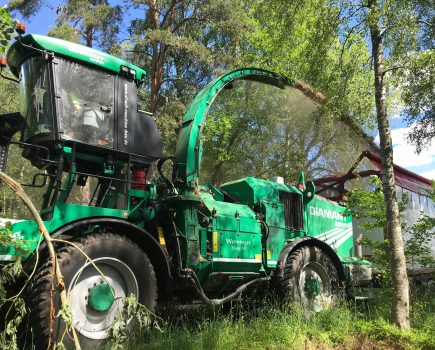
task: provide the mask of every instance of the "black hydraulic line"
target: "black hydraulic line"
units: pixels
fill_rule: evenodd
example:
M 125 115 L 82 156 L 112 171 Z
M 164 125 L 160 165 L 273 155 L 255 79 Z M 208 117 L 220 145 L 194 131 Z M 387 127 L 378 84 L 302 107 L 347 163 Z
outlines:
M 267 266 L 267 241 L 269 237 L 270 231 L 268 224 L 263 220 L 260 220 L 260 222 L 263 226 L 265 230 L 265 234 L 262 234 L 261 240 L 262 250 L 262 262 L 264 266 Z
M 223 298 L 219 299 L 209 299 L 205 294 L 195 272 L 191 269 L 187 269 L 183 270 L 188 274 L 189 279 L 193 282 L 196 288 L 198 294 L 205 303 L 211 305 L 222 305 L 232 300 L 237 297 L 249 287 L 257 283 L 270 281 L 271 277 L 270 276 L 257 278 L 244 284 L 237 288 L 234 292 Z
M 53 206 L 55 201 L 56 201 L 62 182 L 63 169 L 64 165 L 64 158 L 62 157 L 60 157 L 58 164 L 56 176 L 55 187 L 50 204 L 50 206 Z
M 173 190 L 175 190 L 175 187 L 173 182 L 178 180 L 178 161 L 175 157 L 171 156 L 169 157 L 164 157 L 159 159 L 157 163 L 157 169 L 161 177 L 168 186 L 169 187 Z M 170 159 L 173 163 L 172 178 L 172 180 L 170 180 L 163 174 L 162 169 L 163 164 Z
M 266 233 L 265 239 L 266 241 L 269 237 L 270 231 L 269 226 L 264 220 L 260 220 L 261 224 L 264 226 Z

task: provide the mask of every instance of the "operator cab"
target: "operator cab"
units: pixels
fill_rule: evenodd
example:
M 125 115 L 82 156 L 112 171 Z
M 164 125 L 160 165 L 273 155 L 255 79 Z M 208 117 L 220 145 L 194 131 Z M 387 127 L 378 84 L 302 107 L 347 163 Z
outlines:
M 162 156 L 162 145 L 156 125 L 152 117 L 137 112 L 137 89 L 142 84 L 145 72 L 141 69 L 123 60 L 96 50 L 61 40 L 37 35 L 27 35 L 13 44 L 8 52 L 8 64 L 12 73 L 19 78 L 20 92 L 20 115 L 25 119 L 21 131 L 21 141 L 28 144 L 44 147 L 48 149 L 51 159 L 65 144 L 76 152 L 105 157 L 110 153 L 113 158 L 148 163 Z M 29 148 L 22 154 L 40 168 L 45 164 L 39 160 L 48 156 L 41 156 L 41 151 Z

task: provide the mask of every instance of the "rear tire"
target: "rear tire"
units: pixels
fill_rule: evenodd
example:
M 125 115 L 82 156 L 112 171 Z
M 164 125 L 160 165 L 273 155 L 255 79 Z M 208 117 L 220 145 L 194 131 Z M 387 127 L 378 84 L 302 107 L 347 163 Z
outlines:
M 69 301 L 72 321 L 83 349 L 92 348 L 102 343 L 108 336 L 114 317 L 123 306 L 123 299 L 128 296 L 134 295 L 138 301 L 151 311 L 155 310 L 157 298 L 157 284 L 153 267 L 147 256 L 137 245 L 127 238 L 122 236 L 108 233 L 99 233 L 73 242 L 87 254 L 103 273 L 107 279 L 102 278 L 100 274 L 79 250 L 71 245 L 66 245 L 58 250 L 57 256 L 60 268 L 64 277 L 65 287 Z M 50 263 L 48 259 L 39 269 L 29 285 L 27 303 L 30 310 L 30 323 L 33 329 L 34 339 L 37 349 L 47 349 L 50 333 L 50 294 L 52 279 Z M 60 316 L 54 319 L 52 339 L 57 342 L 63 341 L 67 348 L 73 348 L 72 335 L 66 332 L 66 324 Z M 60 295 L 55 287 L 53 295 L 54 315 L 57 315 L 60 309 Z
M 319 248 L 314 246 L 302 246 L 290 254 L 287 259 L 284 271 L 284 275 L 278 286 L 280 295 L 285 299 L 301 305 L 304 313 L 309 314 L 330 308 L 336 301 L 339 291 L 339 278 L 337 269 L 330 257 L 323 251 Z

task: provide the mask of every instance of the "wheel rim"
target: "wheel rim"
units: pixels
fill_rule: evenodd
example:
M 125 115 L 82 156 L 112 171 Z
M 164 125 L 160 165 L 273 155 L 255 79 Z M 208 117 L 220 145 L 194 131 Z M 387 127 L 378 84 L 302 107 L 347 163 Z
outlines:
M 137 281 L 135 276 L 131 269 L 124 263 L 118 259 L 107 257 L 94 259 L 92 264 L 88 263 L 81 268 L 74 276 L 68 290 L 68 296 L 71 307 L 72 318 L 75 329 L 82 335 L 91 339 L 104 339 L 108 337 L 110 328 L 118 311 L 122 310 L 124 298 L 133 295 L 138 299 L 139 295 L 139 290 Z M 105 277 L 103 278 L 93 265 L 94 263 Z M 105 307 L 95 307 L 99 303 L 103 302 Z M 100 291 L 99 296 L 100 299 L 96 300 L 96 291 Z M 113 292 L 112 295 L 107 294 Z
M 299 290 L 302 304 L 304 308 L 315 312 L 319 312 L 328 308 L 333 304 L 333 297 L 331 287 L 331 280 L 325 268 L 320 263 L 314 262 L 310 262 L 305 265 L 301 271 L 299 279 Z

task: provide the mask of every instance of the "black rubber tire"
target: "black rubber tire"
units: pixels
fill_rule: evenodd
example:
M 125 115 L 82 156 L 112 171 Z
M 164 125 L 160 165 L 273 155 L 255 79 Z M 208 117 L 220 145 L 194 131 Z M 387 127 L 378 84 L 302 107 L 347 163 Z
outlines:
M 281 299 L 301 305 L 304 311 L 312 312 L 321 310 L 312 310 L 309 304 L 308 306 L 305 299 L 305 291 L 306 285 L 301 279 L 301 273 L 306 270 L 309 265 L 324 271 L 324 279 L 322 279 L 321 290 L 319 294 L 322 297 L 329 297 L 333 303 L 335 301 L 339 293 L 340 282 L 337 269 L 330 257 L 323 251 L 319 248 L 314 246 L 302 246 L 290 254 L 287 258 L 285 266 L 283 278 L 278 282 L 277 289 Z
M 139 302 L 151 311 L 155 310 L 157 299 L 157 283 L 153 267 L 145 253 L 134 243 L 126 237 L 110 233 L 97 233 L 73 242 L 92 259 L 105 258 L 115 258 L 127 265 L 131 270 L 136 278 L 139 292 Z M 27 305 L 30 311 L 29 316 L 33 335 L 33 343 L 37 349 L 47 349 L 49 335 L 51 274 L 51 266 L 48 259 L 38 270 L 32 279 L 27 291 Z M 80 251 L 71 245 L 67 244 L 56 251 L 60 268 L 64 277 L 66 292 L 70 286 L 75 275 L 86 263 L 86 259 Z M 54 321 L 52 338 L 58 342 L 65 333 L 66 324 L 61 317 L 56 317 Z M 90 349 L 101 344 L 105 340 L 97 340 L 89 338 L 77 331 L 81 345 L 83 349 Z M 56 316 L 60 308 L 60 295 L 56 289 L 53 296 L 55 314 Z M 66 348 L 73 348 L 72 336 L 68 334 L 62 338 Z

